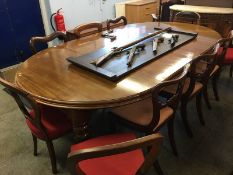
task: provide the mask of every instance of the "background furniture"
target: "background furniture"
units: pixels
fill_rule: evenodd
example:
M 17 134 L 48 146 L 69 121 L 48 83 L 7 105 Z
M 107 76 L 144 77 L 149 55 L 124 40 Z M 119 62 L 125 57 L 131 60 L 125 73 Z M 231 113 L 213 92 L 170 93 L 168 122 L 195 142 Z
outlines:
M 171 12 L 171 16 L 170 20 L 172 21 L 176 13 L 180 12 L 181 11 L 194 12 L 199 13 L 201 17 L 200 21 L 200 25 L 206 26 L 215 30 L 219 32 L 223 37 L 227 37 L 228 33 L 223 33 L 224 29 L 229 26 L 228 25 L 232 26 L 233 24 L 233 8 L 222 8 L 212 7 L 202 6 L 182 5 L 172 5 L 174 6 L 170 6 Z
M 169 21 L 170 19 L 170 9 L 169 7 L 175 4 L 185 4 L 185 1 L 179 0 L 160 0 L 159 11 L 158 15 L 159 17 L 159 21 Z
M 161 170 L 156 161 L 158 153 L 162 145 L 163 137 L 159 134 L 154 134 L 140 138 L 136 138 L 136 136 L 132 133 L 123 133 L 121 134 L 107 135 L 88 140 L 75 145 L 72 145 L 70 154 L 68 156 L 67 166 L 69 171 L 70 171 L 71 175 L 100 175 L 119 175 L 128 174 L 132 175 L 139 174 L 146 174 L 152 165 L 153 163 L 159 175 L 163 175 Z M 150 148 L 144 159 L 142 148 Z
M 133 24 L 113 29 L 114 33 L 118 38 L 112 42 L 108 39 L 104 38 L 99 35 L 93 35 L 70 41 L 56 47 L 52 47 L 34 55 L 23 63 L 16 75 L 16 84 L 28 92 L 40 103 L 63 108 L 68 110 L 72 119 L 74 132 L 77 138 L 82 136 L 87 137 L 89 132 L 88 123 L 89 115 L 93 109 L 102 108 L 115 107 L 132 103 L 137 101 L 142 100 L 151 95 L 151 89 L 155 86 L 171 76 L 183 67 L 183 66 L 215 44 L 221 36 L 216 32 L 205 27 L 190 24 L 178 23 L 158 23 L 151 22 L 147 23 Z M 137 38 L 148 34 L 154 32 L 154 27 L 165 28 L 170 26 L 175 30 L 180 30 L 198 32 L 198 38 L 179 48 L 175 52 L 171 52 L 133 72 L 117 82 L 111 82 L 97 75 L 77 67 L 68 62 L 67 58 L 73 56 L 80 56 L 97 50 L 101 48 L 111 48 L 124 45 L 131 42 Z
M 232 8 L 233 6 L 233 1 L 231 0 L 186 0 L 186 4 L 189 5 L 207 6 L 218 7 Z
M 24 116 L 26 120 L 26 123 L 31 131 L 33 139 L 34 145 L 34 155 L 37 156 L 37 138 L 46 142 L 51 162 L 52 167 L 52 171 L 55 175 L 57 172 L 56 161 L 56 157 L 52 140 L 56 139 L 65 135 L 72 131 L 71 123 L 66 117 L 63 112 L 57 109 L 51 107 L 47 108 L 44 106 L 39 106 L 35 100 L 27 93 L 21 89 L 10 83 L 0 78 L 0 84 L 4 86 L 12 97 L 14 98 Z
M 178 12 L 177 14 L 176 12 L 175 18 L 174 16 L 173 22 L 183 22 L 185 23 L 198 24 L 199 26 L 200 22 L 200 15 L 198 13 L 194 12 Z
M 128 23 L 133 23 L 148 22 L 152 21 L 152 19 L 151 14 L 155 14 L 157 9 L 157 1 L 155 0 L 142 0 L 140 1 L 127 1 L 123 3 L 117 3 L 115 4 L 116 10 L 116 17 L 123 16 L 127 17 Z M 122 5 L 125 6 L 125 9 L 122 9 Z

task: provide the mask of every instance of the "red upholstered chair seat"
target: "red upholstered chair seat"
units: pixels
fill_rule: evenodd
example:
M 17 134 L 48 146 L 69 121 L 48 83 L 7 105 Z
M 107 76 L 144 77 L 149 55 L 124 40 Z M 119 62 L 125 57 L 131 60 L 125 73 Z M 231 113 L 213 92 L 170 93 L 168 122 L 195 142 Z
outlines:
M 41 122 L 42 124 L 45 128 L 50 139 L 55 139 L 68 133 L 72 130 L 72 126 L 70 121 L 67 118 L 62 111 L 60 111 L 57 109 L 51 108 L 41 107 Z M 45 135 L 33 124 L 27 119 L 26 118 L 26 122 L 32 133 L 39 138 L 43 140 L 45 139 Z M 34 111 L 31 111 L 30 114 L 33 117 L 35 117 Z
M 223 64 L 229 64 L 233 63 L 233 48 L 228 48 L 224 59 L 223 62 Z M 221 55 L 223 50 L 223 49 L 221 46 L 218 51 L 218 55 Z
M 144 160 L 144 157 L 142 152 L 139 148 L 139 150 L 135 150 L 130 152 L 109 156 L 99 158 L 95 158 L 87 160 L 80 162 L 80 168 L 88 175 L 131 175 L 135 174 L 140 167 Z M 81 143 L 72 146 L 71 148 L 71 152 L 87 148 L 112 144 L 123 142 L 130 140 L 136 139 L 136 136 L 132 133 L 129 133 L 125 134 L 117 134 L 105 136 L 103 136 L 85 141 Z
M 225 56 L 224 62 L 225 64 L 229 64 L 233 63 L 233 48 L 228 48 Z

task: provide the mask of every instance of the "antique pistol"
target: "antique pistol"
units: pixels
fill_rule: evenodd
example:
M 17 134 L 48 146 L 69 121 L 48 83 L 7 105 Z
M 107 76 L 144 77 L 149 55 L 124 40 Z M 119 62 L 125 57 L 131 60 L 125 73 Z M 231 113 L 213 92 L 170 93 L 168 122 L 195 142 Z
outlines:
M 157 54 L 157 48 L 159 43 L 163 43 L 164 42 L 164 38 L 162 37 L 158 37 L 160 38 L 155 38 L 153 39 L 153 43 L 152 47 L 154 55 L 155 54 Z
M 129 53 L 127 65 L 129 66 L 127 67 L 131 67 L 134 60 L 134 56 L 135 54 L 140 52 L 140 51 L 144 50 L 145 46 L 145 44 L 138 44 L 140 45 L 133 46 Z
M 174 47 L 176 42 L 178 42 L 179 36 L 178 34 L 173 34 L 169 40 L 171 47 Z

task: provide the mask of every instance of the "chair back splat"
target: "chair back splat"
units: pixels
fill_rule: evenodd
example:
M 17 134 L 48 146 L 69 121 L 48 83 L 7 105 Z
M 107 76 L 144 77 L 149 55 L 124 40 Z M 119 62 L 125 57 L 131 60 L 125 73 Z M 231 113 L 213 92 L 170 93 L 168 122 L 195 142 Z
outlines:
M 64 41 L 65 42 L 67 41 L 67 37 L 65 33 L 63 32 L 57 31 L 47 36 L 41 37 L 32 37 L 30 40 L 30 48 L 33 54 L 37 53 L 38 52 L 35 46 L 36 43 L 47 43 L 57 38 L 58 38 Z
M 152 97 L 153 111 L 153 115 L 151 123 L 148 126 L 148 130 L 149 132 L 153 131 L 153 130 L 158 123 L 160 119 L 160 111 L 163 107 L 168 106 L 172 108 L 175 111 L 179 103 L 180 98 L 182 94 L 184 84 L 187 74 L 189 70 L 190 64 L 187 64 L 183 69 L 182 73 L 177 77 L 171 80 L 165 81 L 154 87 L 153 91 L 152 92 Z M 174 94 L 165 102 L 161 102 L 160 97 L 160 92 L 167 88 L 166 87 L 172 86 L 174 85 L 176 86 L 176 90 Z
M 200 20 L 201 18 L 200 14 L 199 14 L 195 12 L 191 12 L 181 11 L 183 12 L 179 12 L 174 16 L 173 21 L 174 22 L 181 22 L 185 23 L 198 24 L 198 25 L 200 24 Z
M 132 171 L 137 175 L 146 174 L 150 168 L 156 160 L 161 146 L 163 141 L 161 134 L 157 133 L 158 134 L 153 134 L 143 137 L 139 138 L 135 138 L 135 136 L 131 137 L 131 139 L 111 144 L 95 146 L 90 146 L 93 141 L 98 145 L 104 139 L 109 140 L 109 138 L 114 139 L 114 138 L 119 139 L 120 135 L 123 138 L 125 134 L 117 134 L 105 136 L 98 137 L 93 139 L 87 140 L 89 146 L 86 148 L 82 148 L 71 152 L 68 156 L 67 167 L 70 172 L 70 174 L 75 175 L 75 174 L 80 175 L 84 175 L 89 173 L 85 172 L 92 168 L 95 161 L 98 165 L 98 162 L 104 159 L 108 160 L 109 157 L 113 161 L 112 157 L 117 156 L 118 158 L 122 156 L 122 159 L 116 159 L 119 161 L 125 162 L 126 155 L 132 157 L 133 155 L 127 153 L 134 151 L 136 157 L 137 151 L 141 152 L 141 148 L 151 148 L 149 152 L 146 157 L 142 159 L 142 162 L 133 161 L 137 159 L 134 157 L 130 164 L 135 164 Z M 108 173 L 115 175 L 115 174 L 120 175 L 123 170 L 128 171 L 127 167 L 114 167 L 114 165 L 117 166 L 114 162 L 110 162 L 105 165 L 107 168 Z M 100 172 L 96 172 L 99 167 L 94 167 L 96 168 L 88 171 L 93 171 L 93 174 L 101 174 Z M 81 164 L 88 160 L 89 165 L 85 166 Z M 112 164 L 110 169 L 107 165 Z M 101 171 L 106 171 L 103 169 L 98 170 Z M 101 159 L 94 159 L 96 158 L 103 158 Z M 119 169 L 122 169 L 120 173 Z M 134 135 L 133 133 L 129 135 Z M 103 174 L 107 174 L 106 172 Z
M 106 23 L 107 23 L 107 30 L 110 30 L 113 26 L 114 28 L 114 25 L 110 25 L 112 24 L 116 24 L 115 25 L 115 26 L 119 26 L 120 25 L 116 25 L 118 23 L 122 20 L 123 22 L 121 25 L 127 25 L 127 18 L 124 16 L 120 16 L 120 17 L 113 19 L 108 19 Z
M 42 126 L 41 121 L 41 115 L 40 110 L 37 104 L 33 98 L 27 93 L 20 89 L 14 85 L 1 78 L 0 79 L 0 84 L 4 86 L 15 100 L 20 109 L 24 115 L 26 119 L 33 123 L 34 125 L 44 132 L 45 132 L 45 128 Z M 35 116 L 34 118 L 30 115 L 29 110 L 33 110 L 35 114 Z M 45 136 L 48 134 L 44 133 Z M 26 103 L 27 105 L 27 106 L 25 105 Z
M 94 33 L 97 33 L 102 32 L 103 29 L 101 28 L 103 27 L 102 24 L 103 23 L 93 22 L 95 23 L 90 23 L 81 25 L 73 29 L 72 31 L 76 36 L 78 38 L 84 37 L 90 35 Z

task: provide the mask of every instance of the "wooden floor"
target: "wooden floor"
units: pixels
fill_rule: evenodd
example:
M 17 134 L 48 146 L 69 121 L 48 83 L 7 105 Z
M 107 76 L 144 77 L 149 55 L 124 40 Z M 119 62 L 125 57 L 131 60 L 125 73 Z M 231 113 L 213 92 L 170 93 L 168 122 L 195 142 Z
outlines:
M 165 142 L 159 157 L 160 163 L 166 175 L 230 175 L 233 170 L 233 78 L 230 80 L 228 73 L 228 69 L 222 73 L 219 86 L 221 101 L 217 103 L 213 98 L 212 89 L 209 88 L 212 107 L 211 112 L 204 104 L 203 107 L 206 123 L 206 127 L 200 126 L 194 106 L 194 102 L 190 103 L 189 108 L 189 118 L 194 134 L 194 138 L 192 139 L 188 138 L 186 134 L 179 115 L 177 115 L 175 122 L 175 135 L 179 153 L 179 157 L 174 157 L 170 148 L 166 133 L 166 130 L 162 131 L 165 137 Z M 22 115 L 14 102 L 5 91 L 0 90 L 0 175 L 17 175 L 21 174 L 26 175 L 47 175 L 52 174 L 50 164 L 48 153 L 44 142 L 39 142 L 39 153 L 38 157 L 33 157 L 32 140 L 31 135 L 25 123 Z M 68 174 L 65 168 L 66 164 L 66 157 L 72 142 L 72 134 L 55 142 L 55 148 L 58 159 L 58 170 L 60 175 Z M 96 135 L 98 131 L 101 134 L 110 132 L 112 127 L 113 121 L 106 115 L 105 120 L 99 112 L 93 119 L 100 122 L 92 122 L 99 126 L 93 128 Z M 118 130 L 124 130 L 121 126 L 117 126 Z M 154 174 L 153 168 L 148 175 Z

